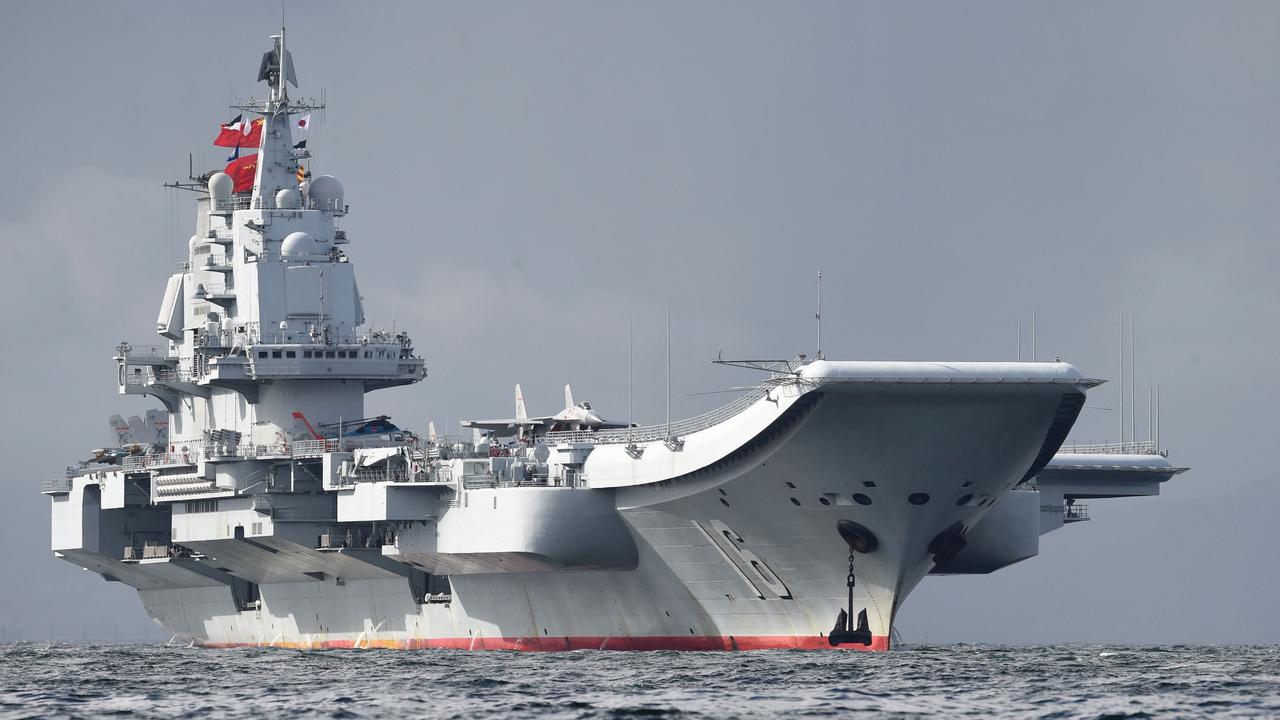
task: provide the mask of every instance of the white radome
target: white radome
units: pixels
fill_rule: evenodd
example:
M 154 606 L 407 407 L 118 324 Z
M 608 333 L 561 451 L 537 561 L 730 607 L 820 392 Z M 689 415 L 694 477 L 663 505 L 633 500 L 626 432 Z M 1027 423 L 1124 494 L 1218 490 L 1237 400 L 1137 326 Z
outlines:
M 225 200 L 232 196 L 234 187 L 234 183 L 230 176 L 222 172 L 217 172 L 210 176 L 207 184 L 210 197 L 216 200 Z

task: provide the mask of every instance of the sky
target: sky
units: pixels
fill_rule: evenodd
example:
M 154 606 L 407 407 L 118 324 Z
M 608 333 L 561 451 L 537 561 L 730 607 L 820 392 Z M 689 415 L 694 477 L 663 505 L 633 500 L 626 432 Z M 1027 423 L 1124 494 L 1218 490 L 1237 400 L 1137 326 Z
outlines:
M 558 411 L 564 382 L 609 418 L 628 418 L 628 328 L 634 328 L 633 420 L 660 422 L 666 413 L 664 314 L 671 314 L 672 414 L 686 417 L 734 398 L 719 391 L 754 381 L 749 371 L 711 366 L 713 357 L 789 357 L 814 350 L 814 273 L 824 272 L 823 350 L 830 359 L 1003 360 L 1029 356 L 1032 315 L 1039 359 L 1061 358 L 1110 383 L 1094 390 L 1071 438 L 1082 442 L 1119 440 L 1120 314 L 1134 318 L 1139 437 L 1148 437 L 1147 388 L 1161 386 L 1161 439 L 1175 465 L 1192 467 L 1151 498 L 1091 502 L 1093 519 L 1042 537 L 1040 556 L 988 576 L 927 578 L 908 600 L 896 623 L 906 642 L 1280 643 L 1273 527 L 1280 472 L 1270 460 L 1278 395 L 1280 151 L 1280 4 L 1261 2 L 701 2 L 286 3 L 289 40 L 303 94 L 327 102 L 308 138 L 316 171 L 340 177 L 352 212 L 343 222 L 371 323 L 410 331 L 431 375 L 416 387 L 371 393 L 366 408 L 414 428 L 508 414 L 519 382 L 532 414 Z M 150 344 L 163 289 L 195 225 L 192 199 L 161 184 L 226 160 L 211 142 L 232 98 L 263 94 L 255 70 L 281 20 L 276 3 L 50 2 L 7 3 L 0 31 L 0 94 L 8 98 L 0 179 L 0 331 L 5 339 L 0 368 L 11 384 L 0 420 L 0 449 L 10 468 L 0 486 L 0 640 L 160 640 L 133 591 L 51 557 L 45 481 L 108 440 L 107 415 L 143 413 L 147 399 L 117 396 L 112 350 L 121 339 Z

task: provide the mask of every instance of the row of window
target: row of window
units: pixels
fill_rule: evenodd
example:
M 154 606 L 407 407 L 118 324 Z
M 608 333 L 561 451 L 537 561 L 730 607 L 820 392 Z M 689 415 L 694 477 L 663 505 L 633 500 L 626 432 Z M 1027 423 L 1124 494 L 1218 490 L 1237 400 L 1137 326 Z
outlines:
M 358 359 L 363 351 L 355 350 L 333 350 L 319 351 L 305 350 L 301 352 L 303 358 L 325 358 L 329 359 L 340 358 Z M 297 350 L 279 350 L 269 351 L 259 350 L 256 355 L 260 359 L 283 359 L 293 359 L 297 357 Z M 365 359 L 371 359 L 375 357 L 381 359 L 395 357 L 383 349 L 373 350 L 365 349 L 362 354 Z

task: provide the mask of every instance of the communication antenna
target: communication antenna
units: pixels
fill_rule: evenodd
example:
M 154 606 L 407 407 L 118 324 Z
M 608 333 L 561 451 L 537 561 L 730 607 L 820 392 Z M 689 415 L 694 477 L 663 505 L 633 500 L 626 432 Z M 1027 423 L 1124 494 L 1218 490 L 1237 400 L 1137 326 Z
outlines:
M 633 424 L 633 326 L 634 325 L 633 318 L 629 318 L 628 351 L 628 431 L 627 436 L 629 445 L 632 437 L 631 429 Z
M 1155 429 L 1155 439 L 1156 445 L 1155 449 L 1158 454 L 1161 450 L 1160 443 L 1161 418 L 1160 405 L 1160 387 L 1158 384 L 1155 389 L 1156 394 L 1155 405 L 1156 418 Z
M 670 326 L 670 308 L 666 308 L 666 436 L 670 439 L 671 411 L 671 349 Z
M 1036 314 L 1034 310 L 1032 313 L 1031 326 L 1031 361 L 1036 363 L 1037 355 L 1037 338 L 1036 333 L 1037 327 Z
M 817 272 L 817 310 L 814 315 L 817 326 L 817 349 L 815 359 L 820 360 L 824 359 L 822 348 L 822 272 L 820 267 Z
M 1017 346 L 1017 359 L 1020 363 L 1022 359 L 1022 334 L 1023 330 L 1022 325 L 1022 319 L 1018 319 Z
M 1126 410 L 1125 378 L 1126 376 L 1125 351 L 1124 313 L 1121 309 L 1120 318 L 1120 376 L 1119 383 L 1120 397 L 1120 408 L 1121 442 L 1126 442 L 1127 419 L 1125 414 Z
M 1136 429 L 1136 332 L 1135 326 L 1137 324 L 1131 315 L 1130 322 L 1130 332 L 1129 336 L 1130 342 L 1129 364 L 1130 372 L 1129 384 L 1130 396 L 1130 415 L 1131 431 L 1130 435 L 1131 441 L 1137 442 Z
M 1147 386 L 1147 439 L 1152 442 L 1156 442 L 1156 386 Z

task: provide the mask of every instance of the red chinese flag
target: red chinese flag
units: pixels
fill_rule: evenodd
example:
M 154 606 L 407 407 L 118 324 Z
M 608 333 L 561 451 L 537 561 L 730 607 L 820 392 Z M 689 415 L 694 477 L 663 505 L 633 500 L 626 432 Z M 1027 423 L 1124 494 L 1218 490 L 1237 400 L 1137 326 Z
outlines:
M 224 172 L 232 178 L 234 184 L 233 191 L 238 193 L 251 191 L 253 187 L 256 173 L 258 155 L 254 153 L 237 159 L 227 165 Z
M 220 147 L 233 147 L 256 148 L 260 146 L 262 129 L 264 121 L 261 117 L 248 122 L 243 122 L 238 118 L 230 123 L 221 125 L 219 133 L 213 144 Z
M 249 123 L 247 131 L 242 138 L 240 143 L 241 147 L 250 148 L 256 148 L 260 147 L 261 143 L 262 130 L 264 122 L 264 118 L 257 118 Z

